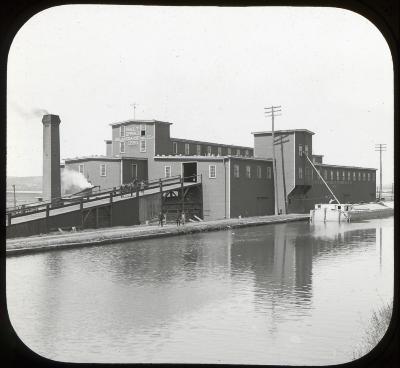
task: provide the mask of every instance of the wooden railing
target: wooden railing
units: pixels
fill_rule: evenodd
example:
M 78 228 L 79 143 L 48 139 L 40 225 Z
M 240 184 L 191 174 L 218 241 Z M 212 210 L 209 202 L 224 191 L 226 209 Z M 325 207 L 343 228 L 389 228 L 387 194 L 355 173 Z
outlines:
M 49 216 L 50 210 L 64 208 L 80 204 L 81 208 L 83 207 L 83 203 L 98 201 L 109 198 L 111 203 L 114 197 L 129 195 L 133 196 L 134 193 L 137 197 L 141 191 L 143 195 L 148 190 L 159 188 L 161 192 L 166 187 L 178 184 L 184 185 L 185 182 L 201 183 L 202 178 L 201 174 L 183 178 L 179 175 L 167 178 L 162 178 L 147 180 L 143 180 L 139 182 L 126 184 L 116 187 L 99 190 L 94 193 L 88 187 L 88 192 L 83 191 L 70 195 L 54 199 L 52 201 L 36 202 L 30 204 L 26 204 L 6 209 L 7 225 L 11 225 L 11 219 L 18 217 L 25 216 L 37 213 L 46 212 L 46 217 Z

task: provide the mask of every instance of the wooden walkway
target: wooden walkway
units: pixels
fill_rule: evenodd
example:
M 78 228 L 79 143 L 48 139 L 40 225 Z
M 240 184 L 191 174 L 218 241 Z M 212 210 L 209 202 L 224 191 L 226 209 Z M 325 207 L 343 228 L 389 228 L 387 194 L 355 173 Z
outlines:
M 168 224 L 162 227 L 155 225 L 141 225 L 125 227 L 119 227 L 105 228 L 93 230 L 86 230 L 74 232 L 67 232 L 11 239 L 7 239 L 6 244 L 6 252 L 7 256 L 18 255 L 34 252 L 99 245 L 161 237 L 181 235 L 200 232 L 222 230 L 233 228 L 297 221 L 309 221 L 309 214 L 288 214 L 286 215 L 251 217 L 238 219 L 238 218 L 198 222 L 194 223 L 190 222 L 182 226 L 178 227 L 174 224 Z

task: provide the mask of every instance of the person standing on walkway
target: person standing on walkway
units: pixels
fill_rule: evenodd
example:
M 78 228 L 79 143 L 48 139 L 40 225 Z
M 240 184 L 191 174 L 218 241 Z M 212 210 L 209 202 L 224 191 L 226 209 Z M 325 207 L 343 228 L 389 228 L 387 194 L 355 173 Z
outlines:
M 179 211 L 176 218 L 176 225 L 179 226 L 181 225 L 181 212 Z
M 181 224 L 184 225 L 185 225 L 185 214 L 186 213 L 182 212 L 181 217 Z
M 162 227 L 163 226 L 164 216 L 163 212 L 161 211 L 160 210 L 159 217 L 159 223 L 158 225 Z

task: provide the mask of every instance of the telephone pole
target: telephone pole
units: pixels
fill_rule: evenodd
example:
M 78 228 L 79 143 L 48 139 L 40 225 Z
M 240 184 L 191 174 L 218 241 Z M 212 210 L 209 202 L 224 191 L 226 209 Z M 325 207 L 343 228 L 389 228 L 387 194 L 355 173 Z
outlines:
M 385 152 L 387 147 L 386 144 L 375 144 L 375 151 L 381 152 L 380 153 L 380 177 L 379 194 L 379 200 L 381 200 L 382 196 L 382 153 L 384 150 Z
M 279 214 L 278 213 L 278 205 L 277 201 L 278 195 L 277 176 L 276 169 L 275 148 L 274 122 L 274 117 L 276 116 L 280 116 L 281 110 L 281 106 L 272 106 L 270 107 L 266 107 L 264 108 L 264 112 L 266 117 L 271 117 L 272 123 L 272 140 L 271 144 L 272 148 L 273 163 L 274 181 L 274 193 L 275 211 L 275 215 Z
M 130 105 L 133 106 L 134 112 L 133 120 L 135 120 L 135 113 L 137 105 L 135 101 L 133 104 Z

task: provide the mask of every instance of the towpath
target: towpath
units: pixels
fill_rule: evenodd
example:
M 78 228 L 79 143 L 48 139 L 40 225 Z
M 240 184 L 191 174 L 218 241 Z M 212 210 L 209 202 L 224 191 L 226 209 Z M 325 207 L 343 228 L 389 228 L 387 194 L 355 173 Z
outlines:
M 309 219 L 309 214 L 286 214 L 288 215 L 251 217 L 237 219 L 239 218 L 197 222 L 189 222 L 184 225 L 179 227 L 174 224 L 168 224 L 162 227 L 155 225 L 143 225 L 95 229 L 72 232 L 66 232 L 19 238 L 7 239 L 6 244 L 6 254 L 9 256 L 41 251 L 54 250 L 64 248 L 69 248 L 107 244 L 128 241 L 140 240 L 160 237 L 173 236 L 200 232 L 222 230 L 232 228 L 296 221 L 305 221 Z

